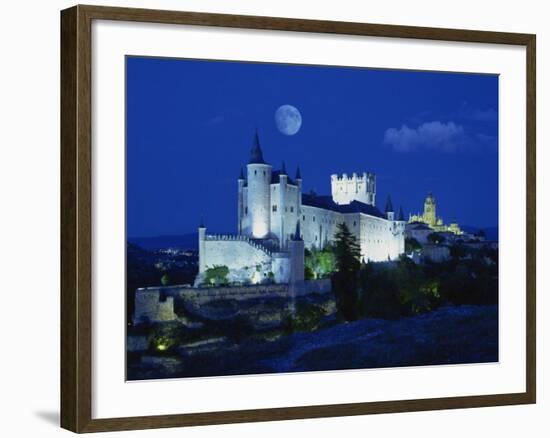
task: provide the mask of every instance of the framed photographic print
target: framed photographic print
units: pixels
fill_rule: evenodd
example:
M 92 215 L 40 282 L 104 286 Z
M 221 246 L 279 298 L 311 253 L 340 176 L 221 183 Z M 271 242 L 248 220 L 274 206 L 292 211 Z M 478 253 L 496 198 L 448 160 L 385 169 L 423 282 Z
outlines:
M 62 217 L 61 426 L 76 432 L 135 429 L 535 403 L 535 35 L 524 34 L 87 6 L 76 6 L 61 13 L 61 115 Z

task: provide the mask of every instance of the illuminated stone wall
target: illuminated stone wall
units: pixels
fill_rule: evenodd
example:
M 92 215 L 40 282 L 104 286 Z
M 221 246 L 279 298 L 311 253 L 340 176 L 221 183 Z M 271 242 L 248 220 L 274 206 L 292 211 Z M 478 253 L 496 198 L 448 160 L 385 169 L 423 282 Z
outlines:
M 254 267 L 259 264 L 271 263 L 271 253 L 260 245 L 255 243 L 244 236 L 224 235 L 205 235 L 205 239 L 199 247 L 200 253 L 198 257 L 202 259 L 201 268 L 201 272 L 210 267 L 217 266 L 226 266 L 230 269 L 241 269 L 245 267 Z
M 306 248 L 322 248 L 332 241 L 337 230 L 337 224 L 344 222 L 344 216 L 340 213 L 315 207 L 303 205 L 300 226 Z
M 366 261 L 384 261 L 397 259 L 404 251 L 404 240 L 405 222 L 397 221 L 391 221 L 362 213 L 344 214 L 309 206 L 302 206 L 302 220 L 301 225 L 305 248 L 322 248 L 328 243 L 333 240 L 336 233 L 338 224 L 345 222 L 352 233 L 356 236 L 361 247 L 361 256 Z
M 384 261 L 397 259 L 399 255 L 404 253 L 404 240 L 405 222 L 399 221 L 389 221 L 382 218 L 375 217 L 362 214 L 357 214 L 358 217 L 353 217 L 353 222 L 360 222 L 359 237 L 361 244 L 361 255 L 365 262 L 372 261 Z M 355 227 L 352 230 L 356 232 Z M 351 217 L 348 222 L 352 219 Z

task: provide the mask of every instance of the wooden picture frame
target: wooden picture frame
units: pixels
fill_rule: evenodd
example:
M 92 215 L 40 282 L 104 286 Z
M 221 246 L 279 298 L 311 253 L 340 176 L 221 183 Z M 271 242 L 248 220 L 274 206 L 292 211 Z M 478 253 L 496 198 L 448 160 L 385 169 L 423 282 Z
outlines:
M 536 197 L 535 184 L 535 136 L 536 81 L 535 76 L 536 36 L 528 34 L 494 32 L 280 18 L 87 6 L 76 6 L 61 12 L 61 426 L 75 432 L 91 432 L 312 418 L 507 405 L 536 403 L 536 305 L 535 272 L 536 260 L 535 237 Z M 91 285 L 92 209 L 92 156 L 91 151 L 92 111 L 91 72 L 92 68 L 91 27 L 93 20 L 107 20 L 302 32 L 482 43 L 525 46 L 526 50 L 526 87 L 527 203 L 526 218 L 527 222 L 526 347 L 526 392 L 519 393 L 325 405 L 152 416 L 92 419 L 92 290 Z

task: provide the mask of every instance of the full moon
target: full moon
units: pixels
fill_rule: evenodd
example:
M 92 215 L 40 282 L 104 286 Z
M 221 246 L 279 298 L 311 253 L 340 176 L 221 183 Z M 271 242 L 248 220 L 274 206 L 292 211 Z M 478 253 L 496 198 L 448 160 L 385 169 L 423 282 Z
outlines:
M 278 130 L 283 134 L 290 136 L 296 134 L 299 130 L 301 126 L 302 122 L 302 118 L 300 113 L 298 109 L 291 105 L 286 104 L 281 106 L 276 110 L 275 115 L 275 120 Z

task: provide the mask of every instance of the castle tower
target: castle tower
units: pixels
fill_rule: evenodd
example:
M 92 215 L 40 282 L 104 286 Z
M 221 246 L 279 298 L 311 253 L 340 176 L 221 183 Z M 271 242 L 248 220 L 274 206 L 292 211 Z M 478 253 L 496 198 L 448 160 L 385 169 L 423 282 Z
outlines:
M 331 175 L 331 189 L 333 201 L 340 205 L 347 205 L 354 201 L 358 201 L 370 205 L 375 205 L 375 197 L 376 191 L 375 174 L 364 172 L 360 177 L 354 172 L 350 178 L 345 172 L 341 177 L 336 174 Z
M 431 193 L 429 193 L 425 201 L 424 205 L 424 209 L 423 218 L 425 223 L 431 227 L 435 226 L 437 221 L 436 210 L 436 203 L 435 199 Z
M 244 215 L 244 205 L 245 201 L 244 196 L 244 191 L 245 179 L 243 169 L 241 166 L 240 174 L 238 180 L 238 222 L 237 220 L 238 226 L 238 233 L 240 236 L 243 232 L 243 223 L 242 219 Z
M 247 228 L 244 232 L 254 238 L 267 238 L 270 231 L 270 186 L 272 174 L 272 166 L 268 164 L 264 161 L 257 130 L 256 131 L 251 152 L 251 157 L 247 167 L 247 196 L 244 214 L 247 218 Z
M 298 187 L 300 193 L 301 193 L 302 185 L 302 179 L 301 175 L 300 168 L 301 167 L 297 166 L 295 177 L 295 180 Z M 301 200 L 301 195 L 300 198 Z
M 295 182 L 298 188 L 297 197 L 297 217 L 299 218 L 301 214 L 302 208 L 302 179 L 300 169 L 298 165 L 297 167 L 295 177 Z
M 199 226 L 198 233 L 198 237 L 199 259 L 199 273 L 203 273 L 206 269 L 206 263 L 205 265 L 206 255 L 205 251 L 206 243 L 205 245 L 206 235 L 206 228 L 201 218 L 201 222 Z
M 279 176 L 280 189 L 279 192 L 279 201 L 280 211 L 279 215 L 280 225 L 279 229 L 280 231 L 280 235 L 279 237 L 281 250 L 286 250 L 287 244 L 287 233 L 285 225 L 286 221 L 287 201 L 287 194 L 288 176 L 286 170 L 285 162 L 283 160 L 282 164 L 281 169 Z
M 386 203 L 385 212 L 386 218 L 391 221 L 395 220 L 394 219 L 395 214 L 392 203 L 390 194 L 388 195 Z

